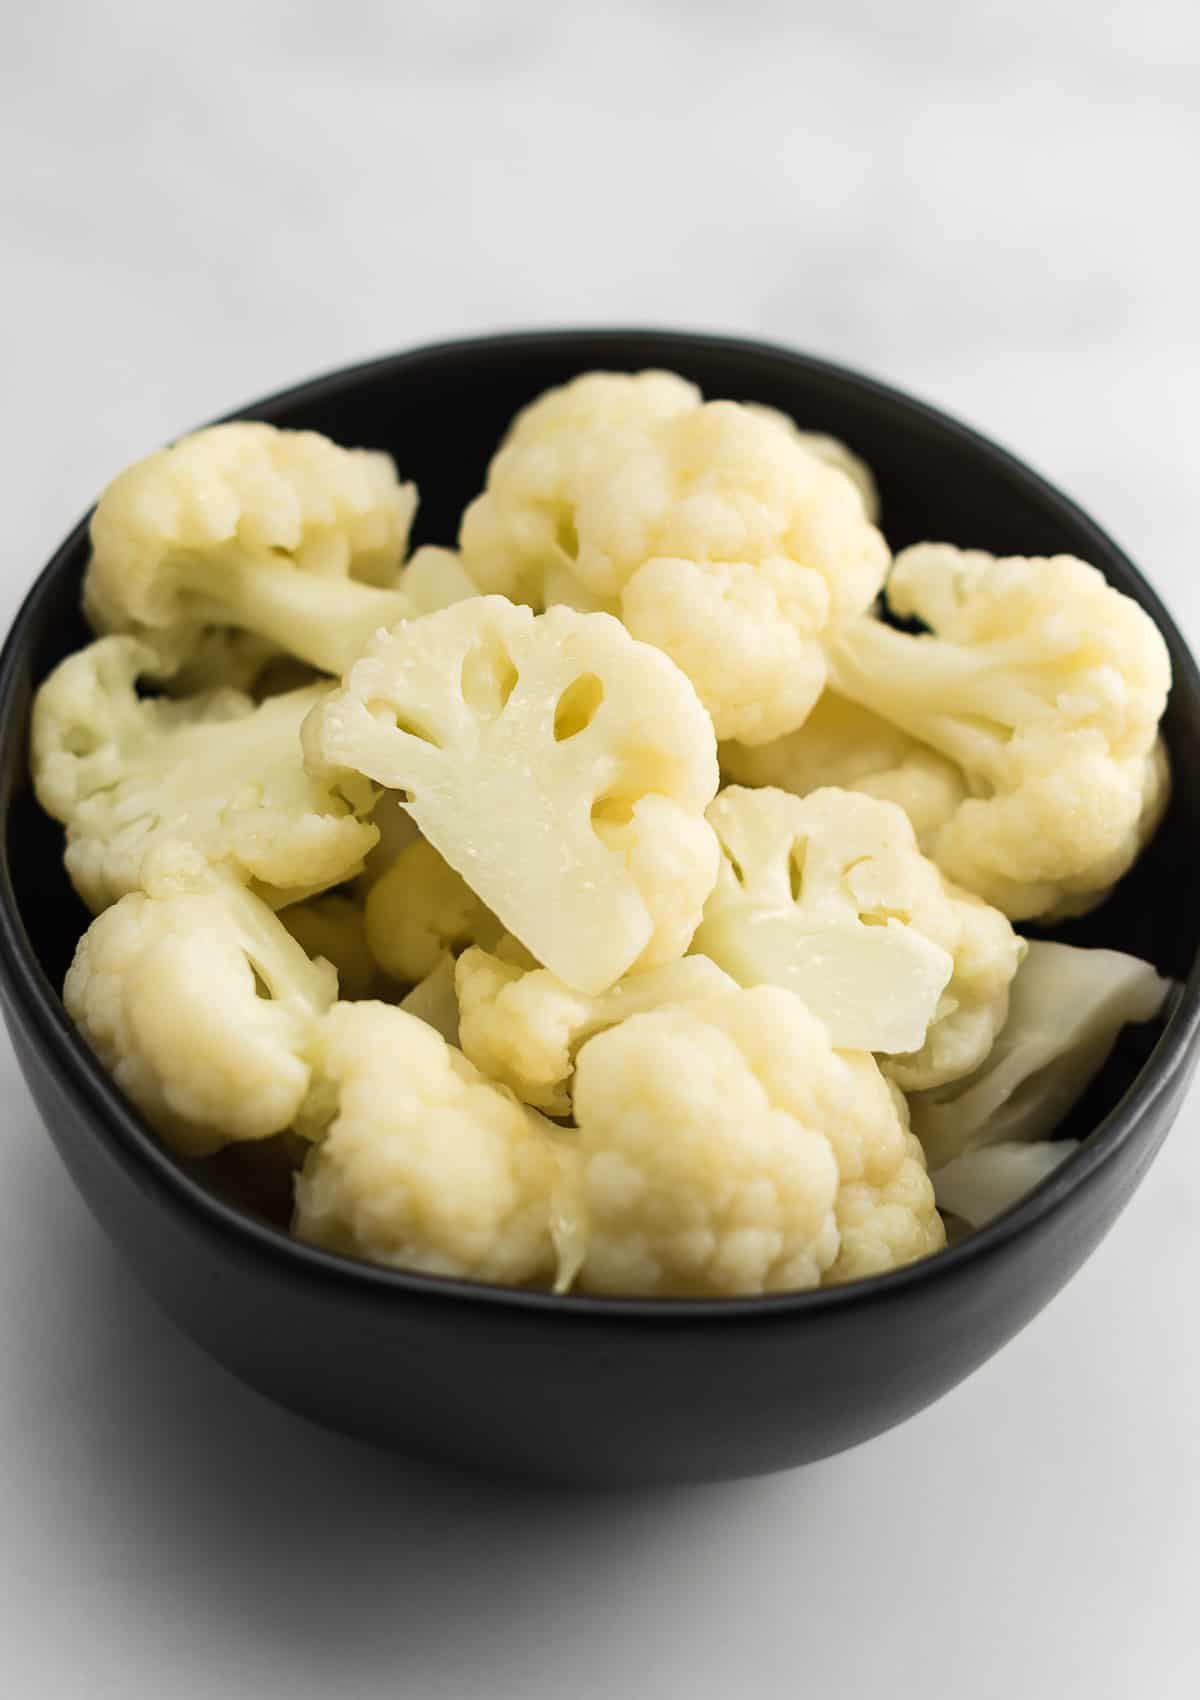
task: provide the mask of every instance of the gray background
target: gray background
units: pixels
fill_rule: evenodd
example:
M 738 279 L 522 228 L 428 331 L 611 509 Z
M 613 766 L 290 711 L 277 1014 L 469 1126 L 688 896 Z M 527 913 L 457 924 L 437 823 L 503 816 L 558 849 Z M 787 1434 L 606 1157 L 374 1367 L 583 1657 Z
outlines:
M 0 45 L 0 333 L 5 619 L 63 531 L 122 463 L 219 410 L 338 362 L 469 329 L 587 321 L 654 322 L 760 333 L 863 366 L 950 408 L 1012 446 L 1093 509 L 1142 563 L 1194 637 L 1200 634 L 1196 525 L 1199 10 L 1185 0 L 817 7 L 759 4 L 250 5 L 206 2 L 193 8 L 123 4 L 10 9 Z M 1193 1696 L 1198 1688 L 1200 1178 L 1191 1107 L 1128 1213 L 1082 1276 L 1012 1347 L 931 1412 L 854 1454 L 775 1480 L 632 1497 L 546 1496 L 443 1479 L 305 1427 L 232 1383 L 157 1317 L 84 1212 L 45 1141 L 3 1041 L 0 1329 L 0 1688 L 28 1697 L 365 1696 L 854 1695 Z

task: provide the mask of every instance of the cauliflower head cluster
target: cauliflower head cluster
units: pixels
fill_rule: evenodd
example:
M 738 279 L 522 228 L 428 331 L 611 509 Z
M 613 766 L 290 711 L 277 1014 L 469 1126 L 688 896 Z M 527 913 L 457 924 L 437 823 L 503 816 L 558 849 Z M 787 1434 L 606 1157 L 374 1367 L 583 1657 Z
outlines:
M 39 803 L 63 827 L 65 871 L 90 914 L 62 991 L 79 1033 L 159 1139 L 188 1163 L 250 1142 L 288 1172 L 296 1237 L 325 1252 L 432 1275 L 591 1294 L 710 1299 L 809 1289 L 886 1273 L 985 1223 L 1055 1171 L 1077 1142 L 1052 1138 L 1129 1023 L 1156 1020 L 1170 989 L 1147 962 L 1020 936 L 1013 923 L 1072 915 L 1099 904 L 1151 837 L 1168 800 L 1169 770 L 1158 730 L 1170 680 L 1165 646 L 1148 616 L 1080 560 L 1004 558 L 932 543 L 889 554 L 873 472 L 845 443 L 767 406 L 705 397 L 682 376 L 591 372 L 533 399 L 511 424 L 451 546 L 408 547 L 418 496 L 386 453 L 249 421 L 201 430 L 121 473 L 95 509 L 82 606 L 96 636 L 41 683 L 32 709 L 31 772 Z

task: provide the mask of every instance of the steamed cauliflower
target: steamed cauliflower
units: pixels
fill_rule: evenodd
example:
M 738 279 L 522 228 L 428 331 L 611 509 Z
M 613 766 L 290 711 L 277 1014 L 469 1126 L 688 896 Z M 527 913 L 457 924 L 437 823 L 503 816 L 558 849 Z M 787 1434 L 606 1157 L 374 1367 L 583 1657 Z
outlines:
M 455 870 L 422 838 L 401 849 L 387 872 L 371 887 L 366 900 L 365 921 L 367 941 L 374 959 L 385 972 L 400 981 L 417 982 L 431 974 L 446 953 L 456 953 L 471 944 L 494 943 L 500 935 L 501 925 Z
M 744 985 L 768 983 L 791 987 L 826 1024 L 836 1047 L 886 1054 L 888 1070 L 901 1086 L 934 1085 L 969 1071 L 984 1058 L 1007 1012 L 1008 988 L 1025 949 L 1002 914 L 948 885 L 934 865 L 920 855 L 910 822 L 895 805 L 847 791 L 821 789 L 802 799 L 780 790 L 732 788 L 723 790 L 707 812 L 722 844 L 722 867 L 693 944 Z
M 310 957 L 323 957 L 337 970 L 339 995 L 344 1000 L 360 1000 L 370 996 L 379 977 L 377 964 L 369 949 L 363 907 L 345 892 L 332 892 L 290 905 L 280 912 L 280 917 L 288 931 L 302 946 Z
M 880 1271 L 939 1248 L 944 1236 L 917 1144 L 906 1130 L 897 1098 L 868 1056 L 833 1051 L 825 1028 L 793 994 L 777 987 L 721 993 L 708 1001 L 634 1016 L 586 1041 L 578 1055 L 574 1093 L 586 1228 L 578 1283 L 589 1292 L 701 1296 L 777 1292 Z
M 1165 642 L 1138 604 L 1107 585 L 1099 571 L 1073 558 L 1003 559 L 942 545 L 920 545 L 898 556 L 888 582 L 888 603 L 897 615 L 922 619 L 930 634 L 913 636 L 866 618 L 840 630 L 830 652 L 837 691 L 893 722 L 960 768 L 970 794 L 934 837 L 933 854 L 948 876 L 1016 919 L 1051 918 L 1080 913 L 1096 905 L 1129 867 L 1166 806 L 1167 770 L 1156 736 L 1171 678 Z
M 488 1077 L 509 1087 L 519 1098 L 555 1116 L 571 1114 L 570 1082 L 577 1050 L 589 1037 L 630 1017 L 665 1005 L 679 1005 L 706 999 L 737 984 L 708 959 L 696 956 L 631 974 L 601 994 L 591 997 L 573 990 L 547 969 L 526 967 L 474 947 L 458 958 L 455 973 L 460 1043 L 464 1052 Z
M 670 960 L 685 951 L 716 875 L 717 845 L 703 814 L 718 780 L 713 728 L 685 677 L 658 651 L 635 642 L 613 618 L 556 608 L 541 616 L 491 595 L 403 624 L 371 641 L 340 687 L 318 706 L 303 730 L 309 769 L 328 784 L 355 772 L 406 796 L 405 806 L 422 833 L 490 911 L 544 964 L 581 992 L 600 993 L 635 966 Z
M 267 1139 L 291 1126 L 309 1090 L 314 1027 L 337 996 L 337 974 L 326 960 L 312 961 L 275 915 L 250 892 L 230 882 L 205 884 L 201 863 L 190 866 L 196 889 L 177 879 L 168 858 L 159 858 L 169 873 L 155 895 L 131 891 L 94 920 L 80 942 L 63 987 L 64 1006 L 103 1065 L 172 1149 L 185 1157 L 204 1155 L 229 1143 Z
M 801 725 L 826 681 L 825 639 L 838 624 L 868 608 L 880 586 L 889 554 L 852 481 L 807 449 L 793 428 L 769 412 L 729 402 L 703 403 L 695 388 L 660 374 L 589 374 L 542 397 L 517 417 L 489 470 L 486 490 L 466 512 L 459 539 L 465 564 L 480 586 L 544 608 L 556 599 L 577 605 L 574 589 L 618 611 L 633 635 L 664 650 L 690 678 L 721 737 L 765 743 Z
M 964 800 L 965 784 L 962 773 L 952 763 L 893 724 L 827 689 L 801 728 L 782 738 L 750 748 L 736 742 L 723 743 L 718 751 L 723 774 L 734 784 L 754 787 L 771 786 L 803 796 L 826 786 L 855 791 L 898 805 L 908 815 L 923 854 L 930 854 L 938 834 Z
M 39 688 L 33 707 L 30 765 L 41 807 L 66 826 L 65 867 L 84 901 L 96 912 L 139 886 L 145 856 L 165 843 L 184 843 L 245 881 L 277 907 L 356 875 L 378 836 L 375 828 L 360 818 L 373 802 L 373 789 L 362 782 L 339 793 L 304 770 L 300 739 L 301 724 L 330 688 L 323 682 L 258 703 L 227 689 L 178 700 L 138 695 L 138 681 L 159 677 L 162 661 L 154 650 L 132 637 L 109 637 L 68 657 Z
M 210 627 L 244 630 L 327 672 L 341 672 L 371 633 L 414 611 L 398 582 L 417 498 L 414 486 L 399 484 L 392 460 L 382 453 L 344 449 L 316 433 L 280 430 L 265 423 L 235 422 L 197 432 L 129 467 L 106 488 L 91 522 L 92 556 L 84 586 L 84 609 L 97 632 L 152 634 L 188 645 Z
M 561 1271 L 556 1239 L 558 1213 L 573 1187 L 573 1154 L 567 1137 L 485 1078 L 427 1024 L 390 1006 L 371 1002 L 336 1005 L 318 1026 L 313 1056 L 322 1118 L 328 1121 L 297 1180 L 294 1233 L 310 1244 L 394 1267 L 506 1283 L 549 1282 Z

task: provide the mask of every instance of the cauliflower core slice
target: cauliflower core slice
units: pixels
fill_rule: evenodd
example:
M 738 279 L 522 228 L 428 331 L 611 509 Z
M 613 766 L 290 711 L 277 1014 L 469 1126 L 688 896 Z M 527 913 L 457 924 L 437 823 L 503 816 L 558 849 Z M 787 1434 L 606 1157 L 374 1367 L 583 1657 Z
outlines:
M 712 725 L 684 676 L 660 652 L 638 643 L 611 617 L 556 608 L 539 617 L 498 597 L 485 597 L 409 622 L 373 640 L 343 683 L 310 717 L 303 732 L 311 771 L 331 777 L 350 769 L 406 796 L 406 807 L 424 835 L 493 914 L 542 962 L 575 989 L 596 995 L 634 967 L 674 959 L 685 951 L 715 877 L 718 846 L 702 814 L 718 783 Z
M 456 954 L 470 944 L 494 944 L 501 934 L 501 924 L 431 844 L 419 838 L 399 852 L 388 871 L 371 888 L 366 901 L 366 933 L 371 952 L 383 970 L 400 981 L 417 982 L 429 975 L 447 953 Z
M 266 1139 L 290 1127 L 308 1091 L 313 1026 L 337 996 L 337 974 L 327 961 L 314 961 L 259 898 L 230 882 L 210 889 L 163 896 L 129 893 L 98 917 L 81 939 L 63 987 L 64 1006 L 103 1065 L 174 1151 L 185 1156 L 203 1156 L 233 1142 Z
M 574 1091 L 587 1236 L 579 1282 L 588 1291 L 696 1296 L 750 1294 L 806 1287 L 892 1266 L 938 1248 L 944 1238 L 918 1148 L 904 1127 L 898 1100 L 869 1057 L 836 1054 L 822 1024 L 789 991 L 766 987 L 731 991 L 695 1004 L 636 1015 L 586 1041 L 578 1055 Z
M 921 1048 L 953 971 L 953 955 L 913 922 L 922 863 L 908 821 L 897 808 L 849 793 L 826 789 L 803 799 L 769 788 L 754 790 L 733 787 L 722 791 L 708 812 L 722 846 L 722 866 L 692 947 L 713 959 L 742 985 L 775 984 L 794 990 L 827 1026 L 838 1049 L 909 1052 Z
M 909 1098 L 913 1125 L 934 1167 L 941 1167 L 968 1151 L 990 1144 L 1041 1141 L 1053 1133 L 1105 1062 L 1123 1025 L 1151 1021 L 1160 1012 L 1170 986 L 1149 963 L 1116 951 L 1078 948 L 1050 941 L 1030 941 L 1012 987 L 1008 1016 L 989 1055 L 975 1071 L 939 1089 L 915 1093 Z
M 953 762 L 963 774 L 970 794 L 934 838 L 933 854 L 948 876 L 1016 919 L 1062 917 L 1094 907 L 1130 865 L 1161 815 L 1168 789 L 1165 759 L 1155 741 L 1170 682 L 1170 663 L 1162 636 L 1136 603 L 1106 584 L 1099 571 L 1073 558 L 1003 559 L 927 543 L 898 556 L 887 589 L 894 612 L 923 620 L 931 633 L 914 637 L 867 618 L 845 626 L 831 647 L 832 679 L 839 692 L 891 721 Z
M 68 657 L 41 686 L 33 707 L 31 762 L 39 802 L 67 828 L 66 868 L 84 901 L 95 911 L 139 886 L 145 855 L 167 842 L 192 845 L 212 864 L 222 864 L 277 906 L 355 875 L 377 838 L 376 828 L 356 817 L 346 799 L 304 770 L 300 740 L 301 724 L 330 688 L 323 682 L 256 703 L 227 689 L 181 700 L 139 697 L 138 679 L 158 676 L 162 663 L 156 652 L 135 638 L 110 636 Z M 351 792 L 360 813 L 370 808 L 373 792 L 361 782 Z
M 1080 1141 L 1067 1139 L 1053 1142 L 1003 1143 L 972 1150 L 951 1161 L 930 1176 L 939 1208 L 966 1223 L 971 1229 L 979 1229 L 1017 1203 L 1065 1162 L 1080 1147 Z
M 508 1086 L 520 1098 L 555 1116 L 571 1114 L 570 1081 L 578 1048 L 596 1033 L 644 1011 L 706 999 L 736 984 L 707 958 L 695 956 L 629 975 L 601 995 L 590 997 L 574 991 L 548 969 L 527 970 L 476 947 L 459 956 L 455 973 L 461 1046 L 467 1056 L 490 1078 Z
M 230 627 L 251 632 L 326 672 L 341 673 L 371 633 L 414 612 L 407 595 L 397 586 L 417 497 L 414 486 L 399 484 L 393 462 L 383 453 L 343 448 L 316 433 L 280 430 L 263 423 L 235 422 L 201 431 L 131 466 L 106 488 L 91 522 L 93 554 L 84 585 L 85 612 L 98 632 L 153 632 L 186 645 L 210 627 Z
M 558 1198 L 571 1180 L 571 1146 L 543 1119 L 488 1082 L 426 1023 L 388 1005 L 369 1003 L 336 1005 L 318 1028 L 315 1059 L 330 1122 L 297 1181 L 293 1231 L 299 1238 L 330 1250 L 401 1268 L 515 1284 L 553 1280 L 559 1261 L 553 1237 Z
M 772 786 L 803 796 L 826 786 L 849 790 L 897 804 L 908 815 L 922 852 L 929 855 L 942 827 L 950 820 L 966 794 L 962 772 L 951 762 L 870 711 L 826 689 L 802 727 L 782 738 L 752 747 L 736 742 L 723 743 L 719 752 L 722 771 L 732 783 L 748 786 Z

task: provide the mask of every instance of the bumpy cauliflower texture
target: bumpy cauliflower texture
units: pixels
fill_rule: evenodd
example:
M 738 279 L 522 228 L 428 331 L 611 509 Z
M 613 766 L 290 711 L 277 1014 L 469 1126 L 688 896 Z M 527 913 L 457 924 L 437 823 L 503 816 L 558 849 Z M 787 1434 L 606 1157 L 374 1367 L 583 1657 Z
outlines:
M 802 796 L 826 786 L 855 791 L 900 805 L 911 820 L 922 853 L 930 854 L 938 834 L 964 799 L 965 785 L 960 769 L 933 750 L 916 742 L 898 727 L 827 689 L 802 727 L 783 738 L 753 747 L 729 741 L 718 750 L 723 773 L 731 782 L 747 786 L 773 786 Z
M 721 736 L 764 743 L 801 725 L 827 677 L 823 643 L 830 628 L 870 606 L 888 563 L 886 545 L 866 516 L 857 486 L 807 449 L 794 427 L 769 411 L 726 402 L 703 403 L 695 389 L 659 374 L 591 374 L 543 397 L 517 418 L 489 471 L 487 489 L 465 514 L 460 540 L 466 565 L 480 585 L 541 607 L 555 600 L 585 606 L 617 607 L 633 635 L 664 649 L 690 677 Z
M 553 1115 L 564 1116 L 571 1112 L 570 1081 L 578 1048 L 593 1035 L 640 1012 L 712 998 L 716 992 L 736 984 L 706 957 L 694 956 L 629 975 L 602 994 L 590 997 L 575 991 L 546 969 L 526 968 L 474 947 L 459 957 L 455 973 L 460 1040 L 464 1052 L 490 1078 L 508 1086 L 519 1098 Z
M 484 597 L 399 626 L 371 642 L 340 688 L 321 704 L 304 728 L 310 770 L 329 781 L 349 769 L 403 793 L 418 828 L 484 903 L 543 963 L 582 992 L 601 992 L 634 966 L 673 959 L 685 950 L 715 877 L 718 848 L 702 815 L 718 780 L 713 728 L 684 676 L 655 649 L 636 643 L 613 618 L 557 608 L 538 618 L 499 597 Z
M 314 1059 L 330 1124 L 308 1158 L 297 1185 L 294 1232 L 309 1243 L 380 1263 L 433 1273 L 512 1283 L 553 1279 L 559 1262 L 554 1238 L 558 1200 L 571 1190 L 573 1161 L 570 1143 L 535 1113 L 489 1082 L 427 1024 L 385 1004 L 338 1004 L 318 1027 Z
M 304 770 L 299 729 L 329 688 L 324 682 L 257 703 L 230 689 L 179 700 L 138 696 L 138 681 L 161 673 L 161 659 L 150 647 L 131 637 L 109 637 L 68 657 L 40 687 L 33 709 L 31 764 L 39 802 L 67 827 L 66 867 L 79 893 L 94 911 L 139 887 L 144 857 L 166 842 L 192 845 L 212 864 L 223 865 L 277 906 L 356 875 L 377 837 L 375 828 L 357 817 L 371 807 L 373 790 L 361 782 L 339 794 Z
M 84 586 L 85 612 L 98 632 L 154 632 L 187 645 L 211 627 L 245 630 L 327 672 L 341 672 L 371 633 L 414 611 L 397 585 L 417 498 L 414 486 L 398 484 L 394 464 L 382 453 L 345 449 L 314 433 L 278 430 L 270 425 L 238 421 L 198 432 L 126 469 L 104 492 L 91 523 L 93 554 Z
M 154 896 L 132 891 L 97 918 L 81 940 L 62 989 L 65 1006 L 99 1059 L 172 1149 L 185 1156 L 204 1155 L 232 1142 L 265 1139 L 290 1127 L 309 1089 L 314 1024 L 337 997 L 337 974 L 327 961 L 312 961 L 269 908 L 245 889 L 225 881 L 205 889 L 197 871 L 198 889 Z
M 634 1016 L 588 1040 L 578 1054 L 574 1094 L 587 1231 L 579 1284 L 589 1291 L 687 1295 L 768 1292 L 872 1273 L 938 1248 L 943 1234 L 918 1147 L 904 1126 L 895 1096 L 869 1057 L 833 1051 L 825 1028 L 793 994 L 777 987 L 729 991 L 708 1001 Z
M 915 637 L 866 618 L 840 631 L 831 651 L 835 688 L 937 750 L 963 772 L 970 794 L 936 836 L 932 853 L 948 875 L 1015 919 L 1060 917 L 1092 908 L 1128 868 L 1166 805 L 1166 767 L 1155 741 L 1171 678 L 1166 645 L 1151 620 L 1132 600 L 1108 586 L 1098 571 L 1073 558 L 1001 559 L 944 545 L 921 545 L 898 556 L 888 582 L 888 601 L 895 614 L 922 619 L 931 633 Z

